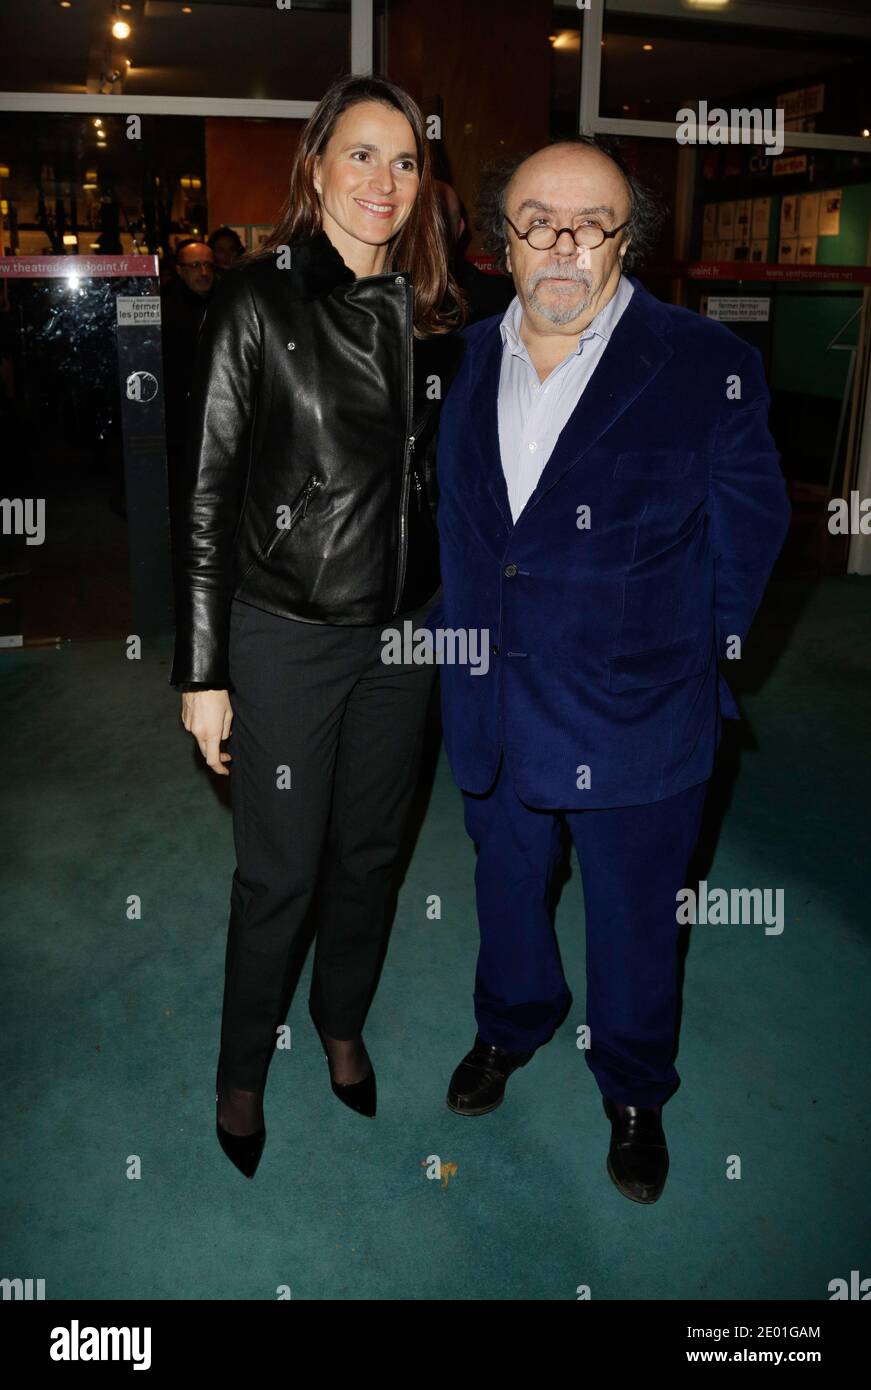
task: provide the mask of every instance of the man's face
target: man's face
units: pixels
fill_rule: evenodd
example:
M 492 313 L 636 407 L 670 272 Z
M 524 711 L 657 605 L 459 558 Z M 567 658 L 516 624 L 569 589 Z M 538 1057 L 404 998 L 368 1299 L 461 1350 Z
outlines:
M 630 209 L 629 194 L 621 172 L 609 159 L 594 149 L 560 146 L 538 152 L 519 166 L 506 191 L 505 205 L 508 216 L 522 233 L 537 225 L 549 224 L 556 229 L 594 223 L 608 231 L 628 220 Z M 566 231 L 549 250 L 535 250 L 508 228 L 508 264 L 525 314 L 540 326 L 573 327 L 580 320 L 589 321 L 616 291 L 622 258 L 628 246 L 623 231 L 594 249 L 579 249 Z
M 236 242 L 229 237 L 219 237 L 214 242 L 213 248 L 214 256 L 217 265 L 222 271 L 232 268 L 239 258 L 239 252 Z
M 465 221 L 462 214 L 462 206 L 459 198 L 452 186 L 443 181 L 435 181 L 435 186 L 444 215 L 449 245 L 449 251 L 456 247 L 465 228 Z
M 215 262 L 212 250 L 206 244 L 196 243 L 183 248 L 177 257 L 177 272 L 189 289 L 201 296 L 207 296 L 215 285 Z

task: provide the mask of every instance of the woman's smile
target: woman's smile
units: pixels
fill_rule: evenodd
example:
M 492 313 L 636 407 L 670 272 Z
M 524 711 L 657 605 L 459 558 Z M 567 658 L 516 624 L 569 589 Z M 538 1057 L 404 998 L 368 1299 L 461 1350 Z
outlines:
M 375 202 L 361 199 L 356 197 L 352 200 L 359 205 L 364 211 L 370 215 L 383 219 L 392 217 L 396 211 L 396 205 L 392 203 Z

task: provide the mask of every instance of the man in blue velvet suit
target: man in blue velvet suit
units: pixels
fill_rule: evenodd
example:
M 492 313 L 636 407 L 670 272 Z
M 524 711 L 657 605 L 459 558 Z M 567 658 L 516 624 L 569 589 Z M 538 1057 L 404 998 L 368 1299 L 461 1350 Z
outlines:
M 663 1189 L 669 1163 L 660 1109 L 676 1088 L 677 900 L 695 843 L 722 718 L 739 716 L 717 666 L 731 638 L 744 641 L 789 524 L 786 488 L 767 423 L 769 398 L 758 353 L 718 323 L 658 301 L 627 275 L 651 238 L 653 204 L 636 178 L 592 139 L 551 145 L 520 164 L 496 192 L 493 228 L 517 293 L 506 313 L 467 328 L 465 360 L 443 407 L 438 460 L 443 599 L 427 626 L 489 633 L 488 669 L 445 664 L 441 672 L 444 736 L 452 773 L 464 794 L 466 829 L 478 848 L 476 887 L 481 940 L 474 991 L 477 1037 L 452 1077 L 447 1104 L 460 1115 L 483 1115 L 502 1101 L 507 1077 L 553 1035 L 572 1003 L 554 937 L 550 885 L 561 854 L 560 821 L 567 822 L 579 858 L 586 906 L 588 1061 L 612 1125 L 607 1171 L 627 1198 L 652 1203 Z

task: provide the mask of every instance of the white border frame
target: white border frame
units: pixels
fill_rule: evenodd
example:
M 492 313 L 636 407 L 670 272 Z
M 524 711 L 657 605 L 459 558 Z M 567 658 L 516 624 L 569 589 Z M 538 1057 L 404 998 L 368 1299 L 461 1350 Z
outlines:
M 98 114 L 102 111 L 130 114 L 180 116 L 291 119 L 306 119 L 317 109 L 315 100 L 272 100 L 268 99 L 141 96 L 122 94 L 78 93 L 0 92 L 0 111 Z M 350 60 L 352 74 L 367 74 L 373 71 L 373 0 L 351 0 Z

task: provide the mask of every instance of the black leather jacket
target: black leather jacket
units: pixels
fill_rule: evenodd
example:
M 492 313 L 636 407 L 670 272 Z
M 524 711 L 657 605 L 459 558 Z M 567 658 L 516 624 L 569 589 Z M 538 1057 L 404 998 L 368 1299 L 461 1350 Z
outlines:
M 269 255 L 229 271 L 215 291 L 201 328 L 191 392 L 187 447 L 176 521 L 176 644 L 170 684 L 232 689 L 228 664 L 229 607 L 234 596 L 277 615 L 330 624 L 379 624 L 421 606 L 439 587 L 434 463 L 438 409 L 463 352 L 458 333 L 417 340 L 412 334 L 413 286 L 402 271 L 357 279 L 323 232 L 293 247 L 289 269 Z

